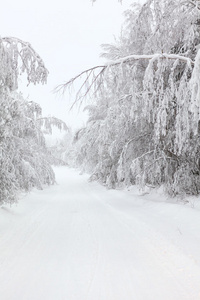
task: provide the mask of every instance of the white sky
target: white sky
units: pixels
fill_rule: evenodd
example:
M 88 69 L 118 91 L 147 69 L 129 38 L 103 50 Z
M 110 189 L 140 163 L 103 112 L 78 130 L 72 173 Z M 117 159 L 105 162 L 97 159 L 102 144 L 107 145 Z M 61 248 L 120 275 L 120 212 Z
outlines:
M 134 1 L 130 0 L 124 0 L 122 5 L 116 0 L 98 0 L 93 6 L 89 0 L 59 0 L 55 1 L 39 0 L 30 1 L 24 0 L 5 0 L 1 5 L 1 15 L 0 19 L 1 37 L 13 36 L 29 42 L 42 58 L 49 72 L 48 82 L 46 86 L 32 86 L 28 88 L 22 87 L 25 98 L 29 95 L 29 99 L 39 103 L 42 106 L 44 115 L 53 115 L 66 121 L 67 125 L 79 126 L 83 124 L 82 117 L 74 113 L 68 113 L 69 105 L 67 100 L 67 96 L 63 99 L 52 94 L 52 90 L 58 85 L 66 81 L 83 70 L 94 65 L 98 64 L 100 60 L 99 55 L 101 51 L 100 45 L 104 43 L 113 43 L 113 35 L 118 36 L 123 19 L 122 13 Z

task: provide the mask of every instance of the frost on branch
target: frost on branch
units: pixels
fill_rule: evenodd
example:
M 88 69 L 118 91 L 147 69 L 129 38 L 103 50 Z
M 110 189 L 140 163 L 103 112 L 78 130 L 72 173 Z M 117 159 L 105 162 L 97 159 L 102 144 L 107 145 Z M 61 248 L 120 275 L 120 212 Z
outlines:
M 85 134 L 85 140 L 81 139 L 84 146 L 80 148 L 79 159 L 83 154 L 82 163 L 88 171 L 94 170 L 93 175 L 109 187 L 115 187 L 117 183 L 137 183 L 143 186 L 147 184 L 154 187 L 165 181 L 167 187 L 170 178 L 181 161 L 191 135 L 195 134 L 194 130 L 195 123 L 191 114 L 191 92 L 189 86 L 189 81 L 193 70 L 194 62 L 190 59 L 181 55 L 169 54 L 156 54 L 154 55 L 132 55 L 106 64 L 101 70 L 101 79 L 92 74 L 91 80 L 88 74 L 85 80 L 90 80 L 96 86 L 88 85 L 91 89 L 100 86 L 96 93 L 96 100 L 95 105 L 86 107 L 90 112 L 88 125 Z M 141 71 L 142 64 L 146 67 Z M 95 132 L 94 137 L 90 136 Z
M 196 122 L 197 121 L 199 120 L 200 112 L 200 50 L 199 50 L 196 57 L 195 62 L 194 71 L 193 69 L 192 77 L 190 82 L 192 95 L 191 98 L 192 107 L 192 111 L 194 114 Z
M 28 42 L 25 42 L 19 39 L 11 37 L 0 38 L 0 87 L 5 86 L 12 90 L 17 89 L 18 85 L 18 78 L 22 73 L 26 73 L 28 83 L 32 83 L 36 84 L 41 82 L 42 84 L 46 83 L 47 79 L 48 72 L 44 64 L 44 63 L 40 57 L 31 46 Z
M 93 97 L 97 96 L 100 91 L 101 93 L 101 87 L 105 85 L 107 80 L 112 77 L 115 72 L 115 78 L 117 85 L 117 78 L 119 78 L 119 72 L 117 75 L 116 71 L 124 71 L 128 67 L 132 68 L 133 72 L 138 70 L 134 69 L 134 67 L 137 62 L 142 60 L 147 61 L 147 63 L 154 61 L 159 59 L 165 61 L 165 60 L 170 61 L 178 60 L 185 63 L 189 66 L 193 64 L 193 62 L 190 58 L 179 55 L 173 54 L 161 54 L 157 54 L 149 55 L 131 55 L 124 57 L 118 59 L 113 61 L 109 61 L 103 65 L 93 67 L 82 72 L 76 76 L 65 83 L 58 86 L 55 90 L 55 92 L 60 93 L 65 93 L 67 89 L 70 89 L 73 84 L 80 78 L 81 82 L 77 93 L 76 94 L 76 98 L 73 105 L 88 97 Z M 132 75 L 137 77 L 136 73 Z
M 36 121 L 37 118 L 42 116 L 42 111 L 39 105 L 31 101 L 26 101 L 23 97 L 21 93 L 17 92 L 19 74 L 25 73 L 27 76 L 28 83 L 45 83 L 47 78 L 48 72 L 42 60 L 29 43 L 20 40 L 16 38 L 5 37 L 7 38 L 0 38 L 0 204 L 7 202 L 12 204 L 17 198 L 19 191 L 28 191 L 34 187 L 41 189 L 44 184 L 53 184 L 55 181 L 55 176 L 48 159 L 49 155 L 45 143 L 44 136 Z
M 37 123 L 40 127 L 45 133 L 46 134 L 52 134 L 52 128 L 55 127 L 59 129 L 60 131 L 64 131 L 68 132 L 69 128 L 67 127 L 66 123 L 59 119 L 55 117 L 41 117 L 36 120 Z
M 53 184 L 55 181 L 54 173 L 48 161 L 48 153 L 42 131 L 38 127 L 36 121 L 37 116 L 41 116 L 41 109 L 38 104 L 24 100 L 21 94 L 16 92 L 8 92 L 5 94 L 0 93 L 0 144 L 0 204 L 7 202 L 12 203 L 16 200 L 17 195 L 21 190 L 28 191 L 34 187 L 41 189 L 44 184 Z
M 138 184 L 143 188 L 164 185 L 166 191 L 173 196 L 180 194 L 200 194 L 200 143 L 199 136 L 200 128 L 199 111 L 200 101 L 199 97 L 200 75 L 199 57 L 200 39 L 200 17 L 199 0 L 148 0 L 144 5 L 135 7 L 126 12 L 126 20 L 119 40 L 114 44 L 103 48 L 108 52 L 103 56 L 111 60 L 104 64 L 85 71 L 58 88 L 63 91 L 77 80 L 81 78 L 79 91 L 75 101 L 81 103 L 82 98 L 91 97 L 94 105 L 86 106 L 89 114 L 88 124 L 80 132 L 74 140 L 73 151 L 73 165 L 80 165 L 82 170 L 92 173 L 91 178 L 101 182 L 110 188 Z

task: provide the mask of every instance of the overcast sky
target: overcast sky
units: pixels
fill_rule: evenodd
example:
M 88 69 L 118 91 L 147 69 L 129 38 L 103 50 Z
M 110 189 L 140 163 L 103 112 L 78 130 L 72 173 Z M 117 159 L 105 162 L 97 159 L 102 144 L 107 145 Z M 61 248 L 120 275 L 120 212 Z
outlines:
M 1 15 L 0 19 L 1 37 L 14 36 L 29 42 L 42 58 L 49 72 L 48 83 L 46 86 L 35 86 L 27 88 L 21 87 L 26 98 L 29 94 L 29 99 L 41 104 L 44 115 L 54 115 L 66 121 L 70 125 L 79 126 L 83 123 L 80 117 L 73 113 L 68 113 L 68 104 L 67 97 L 63 99 L 52 94 L 52 90 L 58 85 L 66 81 L 83 70 L 94 65 L 98 64 L 100 60 L 99 55 L 101 51 L 100 45 L 104 43 L 112 43 L 114 39 L 113 36 L 118 36 L 123 19 L 123 11 L 127 9 L 133 1 L 131 0 L 124 0 L 122 5 L 116 0 L 99 0 L 92 5 L 90 0 L 59 0 L 55 1 L 39 0 L 30 1 L 24 0 L 5 0 L 1 5 Z

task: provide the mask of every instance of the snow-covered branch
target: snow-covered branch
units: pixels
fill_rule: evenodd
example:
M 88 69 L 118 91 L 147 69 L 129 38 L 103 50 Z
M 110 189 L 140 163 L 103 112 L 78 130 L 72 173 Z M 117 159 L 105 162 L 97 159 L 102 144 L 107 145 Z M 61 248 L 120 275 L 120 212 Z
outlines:
M 76 81 L 75 89 L 78 93 L 74 103 L 87 96 L 91 98 L 93 105 L 89 111 L 89 118 L 94 122 L 88 122 L 74 146 L 76 157 L 73 161 L 76 167 L 81 165 L 83 171 L 96 174 L 95 178 L 110 188 L 121 187 L 139 183 L 141 187 L 148 185 L 156 187 L 164 184 L 166 191 L 172 196 L 179 194 L 200 194 L 200 142 L 199 138 L 200 128 L 200 54 L 198 50 L 200 46 L 200 0 L 147 0 L 144 5 L 136 5 L 126 12 L 126 20 L 119 39 L 115 41 L 114 45 L 106 45 L 104 57 L 110 61 L 82 72 L 64 84 L 59 86 L 56 90 L 64 92 Z
M 145 153 L 140 156 L 135 158 L 132 162 L 133 165 L 136 161 L 137 161 L 151 154 L 156 152 L 155 148 L 154 150 L 149 151 Z
M 146 60 L 152 62 L 162 60 L 170 60 L 179 61 L 185 63 L 190 67 L 195 63 L 188 57 L 175 54 L 171 54 L 163 53 L 164 54 L 156 53 L 158 54 L 146 55 L 129 55 L 113 61 L 109 61 L 103 65 L 96 66 L 88 69 L 75 76 L 65 83 L 60 85 L 56 87 L 55 92 L 58 93 L 60 92 L 64 94 L 67 88 L 70 88 L 73 83 L 84 76 L 86 77 L 78 90 L 76 95 L 76 99 L 73 105 L 78 101 L 87 96 L 92 90 L 96 83 L 98 83 L 95 92 L 98 90 L 103 82 L 103 77 L 107 69 L 108 71 L 114 67 L 133 63 L 139 60 Z
M 179 60 L 184 62 L 188 64 L 188 65 L 192 65 L 195 63 L 189 58 L 184 56 L 173 54 L 169 54 L 165 53 L 161 54 L 157 53 L 158 54 L 146 55 L 132 55 L 124 57 L 121 58 L 114 61 L 111 61 L 104 65 L 107 67 L 122 64 L 133 61 L 138 60 L 151 60 L 166 59 Z
M 69 129 L 64 121 L 61 120 L 55 117 L 41 117 L 36 119 L 36 122 L 39 123 L 40 127 L 45 129 L 47 133 L 52 134 L 52 127 L 56 127 L 57 128 L 61 131 L 62 130 L 67 132 Z
M 32 83 L 36 84 L 41 82 L 42 84 L 46 83 L 48 74 L 48 70 L 47 70 L 43 61 L 41 58 L 28 42 L 25 42 L 20 39 L 13 37 L 4 37 L 0 39 L 0 43 L 1 59 L 0 66 L 1 72 L 0 70 L 1 84 L 3 85 L 7 82 L 9 82 L 9 86 L 12 91 L 17 88 L 18 75 L 23 73 L 27 74 L 28 83 Z

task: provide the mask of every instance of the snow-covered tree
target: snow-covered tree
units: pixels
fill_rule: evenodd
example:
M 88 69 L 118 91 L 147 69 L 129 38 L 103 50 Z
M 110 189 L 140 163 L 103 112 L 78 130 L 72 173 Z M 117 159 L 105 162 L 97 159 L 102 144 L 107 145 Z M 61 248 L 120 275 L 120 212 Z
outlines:
M 27 191 L 33 187 L 42 188 L 42 184 L 53 184 L 55 181 L 55 177 L 49 161 L 49 154 L 46 147 L 42 129 L 45 127 L 51 132 L 51 125 L 64 126 L 64 123 L 56 119 L 43 118 L 41 108 L 36 102 L 25 100 L 20 92 L 17 91 L 18 85 L 18 78 L 22 73 L 26 73 L 28 84 L 46 83 L 48 72 L 42 60 L 29 43 L 20 40 L 16 38 L 8 38 L 0 38 L 0 131 L 0 203 L 8 202 L 11 203 L 16 200 L 17 195 L 20 190 Z
M 50 160 L 51 164 L 56 166 L 63 165 L 68 165 L 69 155 L 70 157 L 72 138 L 73 140 L 72 132 L 70 128 L 66 126 L 66 125 L 63 121 L 63 124 L 60 123 L 60 119 L 59 121 L 59 129 L 58 127 L 56 128 L 60 130 L 60 134 L 58 134 L 58 130 L 52 132 L 52 128 L 50 133 L 50 135 L 48 131 L 44 131 L 47 148 L 50 155 Z M 63 125 L 63 126 L 60 127 L 60 125 Z
M 142 186 L 146 185 L 157 186 L 164 184 L 167 191 L 172 195 L 188 193 L 198 194 L 200 190 L 199 108 L 200 82 L 200 0 L 149 0 L 143 5 L 133 4 L 133 8 L 126 12 L 125 23 L 119 40 L 113 45 L 103 45 L 106 52 L 103 56 L 110 60 L 103 64 L 85 71 L 58 88 L 66 88 L 79 78 L 86 77 L 81 84 L 75 102 L 81 101 L 84 96 L 93 98 L 93 106 L 88 107 L 90 115 L 88 124 L 80 136 L 75 148 L 78 157 L 82 156 L 80 162 L 84 168 L 95 174 L 95 178 L 99 179 L 109 186 L 138 183 Z

